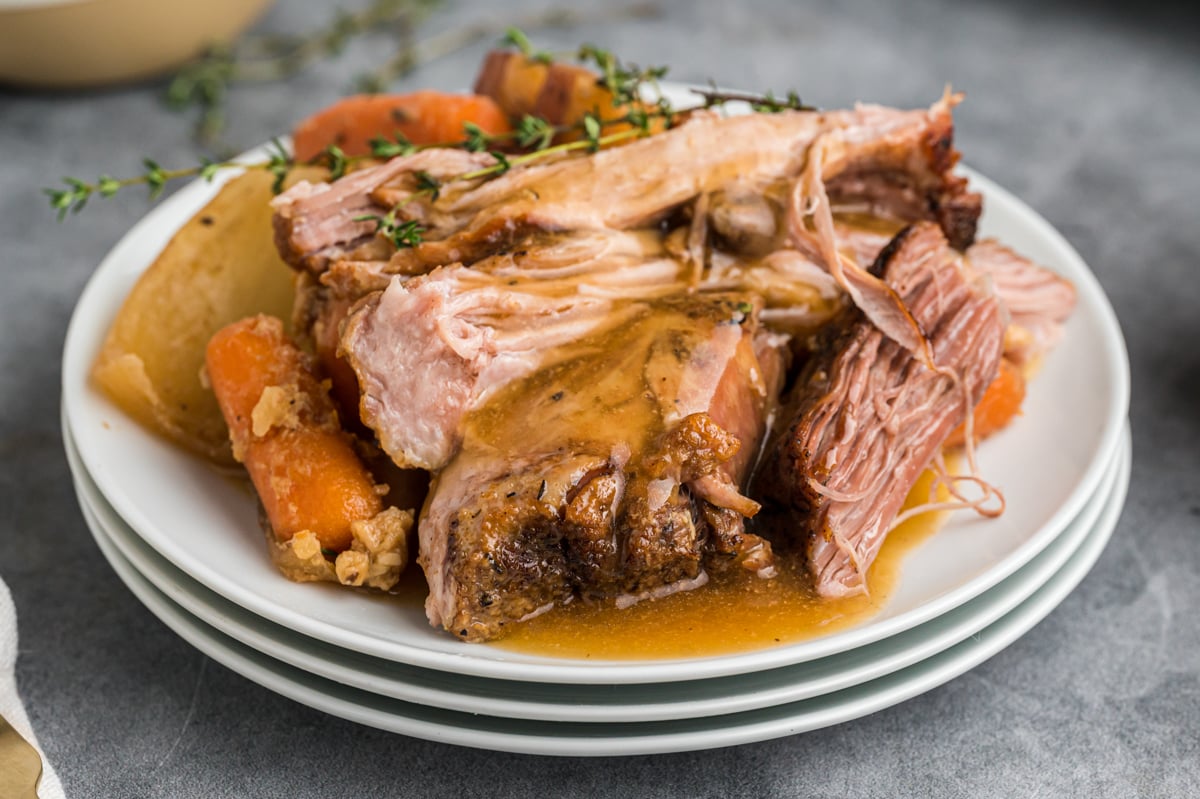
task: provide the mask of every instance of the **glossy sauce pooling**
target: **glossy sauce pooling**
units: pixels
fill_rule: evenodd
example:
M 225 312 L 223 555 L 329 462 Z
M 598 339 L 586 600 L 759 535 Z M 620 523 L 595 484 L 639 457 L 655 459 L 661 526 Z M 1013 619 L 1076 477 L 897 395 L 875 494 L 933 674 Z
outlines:
M 667 408 L 684 394 L 678 384 L 696 359 L 700 360 L 718 328 L 732 329 L 735 340 L 740 339 L 745 312 L 738 310 L 742 296 L 721 294 L 695 298 L 667 298 L 652 302 L 627 302 L 613 312 L 621 321 L 601 333 L 553 349 L 550 363 L 528 377 L 513 381 L 465 419 L 463 449 L 467 451 L 538 454 L 559 451 L 568 443 L 575 451 L 597 450 L 607 454 L 619 445 L 637 456 L 664 432 Z
M 646 659 L 708 656 L 766 648 L 820 636 L 866 620 L 883 607 L 897 582 L 904 555 L 936 531 L 946 514 L 928 512 L 906 522 L 890 533 L 869 573 L 870 595 L 825 600 L 814 595 L 801 558 L 783 553 L 778 558 L 780 576 L 766 581 L 741 570 L 716 578 L 699 590 L 679 593 L 659 600 L 648 600 L 621 611 L 609 604 L 574 603 L 514 627 L 511 633 L 490 645 L 530 654 L 579 659 Z M 926 473 L 910 493 L 906 507 L 927 500 L 931 476 Z

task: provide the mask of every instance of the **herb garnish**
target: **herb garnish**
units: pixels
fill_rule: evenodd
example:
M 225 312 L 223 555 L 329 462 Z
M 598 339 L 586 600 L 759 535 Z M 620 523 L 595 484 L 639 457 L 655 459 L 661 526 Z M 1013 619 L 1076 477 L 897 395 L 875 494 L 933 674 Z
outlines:
M 416 220 L 398 221 L 397 217 L 398 207 L 394 207 L 385 215 L 364 215 L 353 218 L 355 222 L 372 221 L 376 224 L 376 233 L 385 237 L 398 249 L 413 248 L 422 242 L 422 234 L 426 231 Z
M 390 159 L 433 147 L 458 147 L 473 152 L 490 152 L 496 163 L 441 181 L 424 172 L 415 173 L 418 191 L 382 216 L 362 216 L 356 221 L 375 220 L 378 232 L 399 247 L 413 247 L 421 242 L 422 226 L 398 218 L 399 208 L 421 195 L 437 201 L 444 182 L 477 180 L 499 176 L 518 166 L 558 154 L 584 150 L 593 153 L 606 146 L 650 134 L 655 120 L 669 127 L 679 113 L 662 95 L 657 82 L 667 74 L 667 67 L 642 67 L 624 63 L 609 51 L 587 44 L 577 52 L 578 59 L 595 65 L 601 72 L 597 82 L 612 93 L 614 106 L 627 108 L 623 115 L 606 119 L 597 112 L 587 112 L 577 124 L 557 126 L 537 116 L 525 115 L 511 132 L 491 135 L 474 123 L 465 123 L 462 140 L 431 145 L 416 145 L 397 132 L 392 139 L 372 139 L 370 156 L 350 156 L 334 144 L 303 164 L 327 167 L 333 180 L 343 176 L 350 166 L 369 158 Z M 263 169 L 274 175 L 273 191 L 280 192 L 290 171 L 298 164 L 277 139 L 272 142 L 266 161 L 247 163 L 234 160 L 203 160 L 196 166 L 169 170 L 146 158 L 144 173 L 123 179 L 103 175 L 91 183 L 72 177 L 62 179 L 65 187 L 44 189 L 60 220 L 83 209 L 93 196 L 111 197 L 127 186 L 147 185 L 152 200 L 158 197 L 170 180 L 198 176 L 211 182 L 222 169 Z M 773 95 L 718 91 L 715 87 L 709 90 L 693 89 L 702 99 L 701 108 L 712 108 L 736 101 L 749 103 L 754 111 L 812 110 L 792 91 L 780 100 Z M 544 51 L 534 51 L 526 35 L 517 28 L 509 28 L 504 39 L 530 57 L 542 58 Z M 554 144 L 556 137 L 573 132 L 582 138 Z M 514 144 L 526 151 L 514 155 L 497 148 Z M 651 92 L 657 97 L 647 102 L 646 95 Z
M 213 145 L 225 128 L 227 103 L 231 89 L 235 84 L 280 81 L 300 73 L 321 59 L 338 57 L 353 39 L 375 35 L 393 35 L 397 51 L 376 70 L 355 76 L 349 89 L 361 93 L 379 93 L 420 66 L 505 32 L 505 41 L 535 59 L 551 58 L 545 51 L 534 51 L 522 29 L 487 21 L 418 37 L 417 30 L 443 4 L 441 0 L 371 0 L 359 11 L 338 10 L 326 24 L 305 34 L 294 36 L 271 34 L 243 36 L 236 44 L 215 46 L 181 68 L 168 85 L 163 98 L 169 109 L 197 112 L 193 135 L 200 145 Z M 519 23 L 525 29 L 561 27 L 614 18 L 647 18 L 661 15 L 656 4 L 642 3 L 580 12 L 567 9 L 550 9 L 525 16 Z
M 783 99 L 777 99 L 771 91 L 761 94 L 719 90 L 714 84 L 707 90 L 693 88 L 689 90 L 703 98 L 705 108 L 719 106 L 731 102 L 743 102 L 748 104 L 753 111 L 760 113 L 775 113 L 786 110 L 814 111 L 817 107 L 803 103 L 797 92 L 789 91 Z

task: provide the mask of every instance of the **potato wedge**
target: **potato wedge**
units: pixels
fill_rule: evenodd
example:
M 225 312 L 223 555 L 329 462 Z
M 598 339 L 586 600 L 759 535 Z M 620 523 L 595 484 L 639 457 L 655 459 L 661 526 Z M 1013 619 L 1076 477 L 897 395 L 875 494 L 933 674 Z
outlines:
M 202 378 L 206 344 L 217 330 L 238 319 L 263 312 L 289 320 L 293 298 L 292 273 L 275 251 L 271 221 L 272 175 L 254 169 L 222 186 L 217 196 L 179 230 L 134 287 L 116 317 L 93 368 L 92 378 L 120 407 L 144 425 L 195 452 L 218 463 L 233 463 L 226 426 L 213 394 Z M 320 169 L 304 176 L 320 180 Z

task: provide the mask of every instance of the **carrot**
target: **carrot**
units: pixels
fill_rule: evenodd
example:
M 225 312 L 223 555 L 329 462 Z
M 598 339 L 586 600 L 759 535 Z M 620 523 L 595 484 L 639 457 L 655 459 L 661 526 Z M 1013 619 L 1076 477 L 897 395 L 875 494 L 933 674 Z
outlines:
M 1025 378 L 1018 367 L 1006 358 L 1001 360 L 999 372 L 974 408 L 974 438 L 978 441 L 1006 426 L 1020 411 L 1025 395 Z M 962 446 L 966 440 L 965 425 L 959 425 L 950 435 L 945 442 L 945 446 Z
M 348 155 L 370 155 L 372 138 L 380 137 L 391 140 L 398 132 L 417 145 L 459 142 L 464 138 L 464 123 L 472 122 L 489 134 L 501 134 L 511 130 L 508 120 L 494 100 L 483 95 L 460 95 L 426 90 L 403 95 L 359 95 L 346 98 L 327 107 L 302 121 L 293 131 L 293 146 L 296 159 L 304 161 L 314 158 L 328 145 L 337 145 Z
M 221 329 L 211 338 L 206 351 L 206 372 L 228 425 L 235 457 L 246 466 L 278 541 L 289 541 L 298 531 L 312 531 L 324 549 L 340 552 L 351 546 L 351 522 L 373 518 L 383 507 L 373 479 L 354 450 L 349 435 L 340 428 L 331 398 L 312 370 L 307 356 L 284 334 L 282 321 L 262 315 L 241 320 Z
M 475 94 L 491 97 L 511 119 L 518 119 L 527 114 L 533 114 L 540 94 L 546 82 L 550 66 L 542 60 L 529 58 L 520 53 L 506 50 L 495 50 L 487 53 L 474 87 Z
M 475 92 L 492 97 L 509 117 L 515 119 L 527 114 L 541 118 L 553 125 L 567 127 L 580 124 L 586 114 L 592 114 L 604 124 L 605 135 L 631 129 L 631 124 L 611 122 L 625 116 L 630 110 L 628 105 L 614 105 L 614 95 L 599 82 L 599 75 L 586 67 L 562 62 L 547 63 L 512 51 L 492 51 L 486 58 L 476 81 Z M 581 139 L 585 135 L 580 129 L 559 133 L 555 141 L 566 142 Z M 656 131 L 664 127 L 663 120 L 653 120 L 652 129 Z M 652 111 L 649 106 L 641 105 L 640 111 Z

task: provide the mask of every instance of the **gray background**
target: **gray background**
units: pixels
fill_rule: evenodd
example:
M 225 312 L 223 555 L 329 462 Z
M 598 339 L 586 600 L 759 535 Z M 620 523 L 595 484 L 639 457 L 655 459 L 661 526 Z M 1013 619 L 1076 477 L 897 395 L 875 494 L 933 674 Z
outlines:
M 194 161 L 186 119 L 163 110 L 155 84 L 92 94 L 0 93 L 0 573 L 12 589 L 20 616 L 19 682 L 37 732 L 71 797 L 291 795 L 295 797 L 532 795 L 1181 796 L 1200 792 L 1200 349 L 1200 55 L 1196 13 L 1145 1 L 1120 10 L 1082 3 L 751 3 L 665 1 L 662 20 L 606 23 L 537 35 L 548 47 L 570 48 L 586 37 L 642 63 L 670 63 L 673 78 L 752 88 L 798 88 L 808 101 L 830 107 L 861 99 L 905 106 L 927 104 L 948 81 L 969 95 L 957 115 L 959 144 L 972 165 L 1014 191 L 1065 234 L 1095 270 L 1122 319 L 1133 367 L 1134 466 L 1130 499 L 1114 539 L 1090 576 L 1049 618 L 998 656 L 939 689 L 873 716 L 814 733 L 711 752 L 601 760 L 524 757 L 455 748 L 391 735 L 323 715 L 268 692 L 203 657 L 144 610 L 103 562 L 76 508 L 61 447 L 58 415 L 60 351 L 69 314 L 93 267 L 147 206 L 140 193 L 100 203 L 58 226 L 38 190 L 63 175 L 129 174 L 150 154 L 166 166 Z M 232 97 L 230 143 L 246 146 L 266 139 L 343 92 L 351 76 L 389 50 L 377 39 L 282 85 L 239 89 Z M 402 86 L 463 87 L 473 76 L 483 45 L 431 64 Z M 259 28 L 304 31 L 329 17 L 324 3 L 280 3 Z M 456 4 L 434 17 L 428 31 L 496 14 L 494 4 Z

